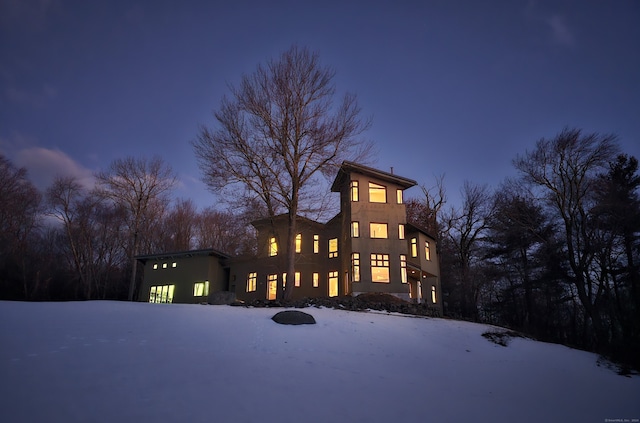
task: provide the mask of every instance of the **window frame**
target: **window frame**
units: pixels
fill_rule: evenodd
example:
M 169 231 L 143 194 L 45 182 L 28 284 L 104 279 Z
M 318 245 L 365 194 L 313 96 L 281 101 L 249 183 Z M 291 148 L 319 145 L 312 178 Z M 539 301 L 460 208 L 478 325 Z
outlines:
M 359 238 L 360 236 L 359 226 L 359 222 L 357 221 L 352 221 L 351 224 L 351 237 L 354 238 Z
M 351 180 L 350 183 L 350 201 L 353 202 L 358 202 L 359 200 L 359 181 L 357 180 Z
M 383 204 L 387 203 L 387 187 L 383 185 L 375 183 L 370 181 L 368 185 L 369 203 L 373 203 Z M 375 200 L 380 193 L 382 193 L 383 201 Z
M 278 255 L 278 247 L 277 240 L 275 236 L 271 236 L 273 237 L 269 237 L 268 249 L 268 253 L 269 257 L 274 257 Z
M 371 278 L 372 282 L 377 283 L 390 283 L 390 265 L 389 254 L 381 253 L 371 253 L 370 259 L 371 269 Z M 379 272 L 384 272 L 379 275 L 383 277 L 377 280 L 375 275 Z
M 353 252 L 351 255 L 352 277 L 352 281 L 355 282 L 360 282 L 361 278 L 360 267 L 360 253 L 358 252 Z
M 370 234 L 369 234 L 371 239 L 387 239 L 389 238 L 388 223 L 378 222 L 371 222 L 369 223 L 370 229 L 369 227 Z M 381 229 L 383 226 L 384 230 L 384 236 L 373 236 L 377 233 L 374 229 L 374 225 L 379 225 Z
M 337 258 L 338 256 L 338 249 L 339 251 L 338 242 L 338 238 L 330 238 L 328 244 L 328 258 Z
M 246 292 L 255 292 L 257 289 L 257 272 L 249 272 L 247 276 Z

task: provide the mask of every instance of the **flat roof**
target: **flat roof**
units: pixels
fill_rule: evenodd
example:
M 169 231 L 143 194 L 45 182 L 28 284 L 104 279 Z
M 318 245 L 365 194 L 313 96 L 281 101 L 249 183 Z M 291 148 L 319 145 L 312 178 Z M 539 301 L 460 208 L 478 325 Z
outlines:
M 215 249 L 199 249 L 197 250 L 191 250 L 171 252 L 167 252 L 155 254 L 142 255 L 138 255 L 134 257 L 137 260 L 143 261 L 154 260 L 172 259 L 196 256 L 215 256 L 227 259 L 231 257 Z

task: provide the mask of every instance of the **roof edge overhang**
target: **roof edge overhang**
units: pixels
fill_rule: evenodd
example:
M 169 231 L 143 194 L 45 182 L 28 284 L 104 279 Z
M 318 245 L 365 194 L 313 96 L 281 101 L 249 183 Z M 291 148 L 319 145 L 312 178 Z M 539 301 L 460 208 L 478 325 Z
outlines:
M 145 262 L 149 260 L 154 260 L 173 259 L 197 256 L 215 256 L 224 259 L 228 259 L 231 257 L 215 249 L 199 249 L 197 250 L 191 250 L 171 252 L 160 253 L 156 254 L 138 255 L 134 257 L 137 260 Z
M 341 166 L 335 179 L 331 187 L 331 192 L 339 192 L 345 181 L 348 174 L 352 173 L 358 173 L 376 178 L 385 181 L 394 183 L 400 186 L 405 190 L 418 184 L 416 181 L 374 168 L 348 161 L 344 161 Z

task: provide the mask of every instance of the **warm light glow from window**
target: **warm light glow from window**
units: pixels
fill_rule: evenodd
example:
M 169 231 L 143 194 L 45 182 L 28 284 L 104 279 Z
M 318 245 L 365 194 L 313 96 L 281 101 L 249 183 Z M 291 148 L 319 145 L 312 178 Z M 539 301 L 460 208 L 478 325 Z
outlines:
M 163 269 L 166 269 L 167 267 L 167 263 L 163 263 L 162 266 Z
M 399 224 L 398 229 L 399 239 L 405 239 L 405 225 L 403 224 Z
M 276 256 L 278 252 L 278 248 L 276 239 L 275 237 L 271 237 L 270 239 L 269 237 L 269 256 Z
M 351 235 L 354 239 L 355 238 L 359 237 L 359 222 L 355 221 L 353 222 L 351 222 Z
M 268 275 L 267 284 L 267 299 L 270 300 L 275 300 L 277 296 L 277 283 L 278 275 L 276 274 L 270 274 L 272 275 Z
M 431 297 L 432 303 L 436 304 L 437 300 L 436 295 L 436 288 L 437 287 L 433 286 L 431 288 Z
M 174 295 L 175 285 L 162 285 L 160 286 L 152 286 L 150 292 L 149 303 L 172 303 L 173 297 Z
M 329 258 L 334 258 L 338 257 L 338 241 L 337 237 L 329 240 Z
M 370 237 L 373 238 L 388 238 L 388 228 L 386 223 L 370 223 Z
M 313 287 L 317 288 L 318 286 L 319 288 L 319 273 L 313 273 L 312 277 L 313 283 Z
M 334 297 L 338 295 L 338 272 L 336 271 L 331 271 L 333 272 L 329 272 L 329 295 L 330 297 Z
M 411 241 L 411 256 L 413 257 L 417 257 L 418 253 L 417 250 L 417 240 L 416 238 L 412 238 Z
M 296 287 L 300 287 L 301 282 L 301 273 L 299 272 L 295 272 L 294 281 L 294 286 Z
M 209 295 L 209 283 L 210 282 L 207 281 L 203 282 L 198 282 L 194 283 L 194 294 L 192 294 L 196 297 L 207 296 Z
M 319 253 L 319 235 L 314 235 L 313 238 L 313 251 L 315 254 Z
M 172 268 L 176 268 L 177 267 L 177 263 L 175 262 L 172 263 Z
M 369 182 L 369 202 L 376 203 L 386 203 L 386 187 L 375 183 Z
M 301 234 L 297 234 L 295 240 L 295 252 L 297 253 L 301 253 L 301 246 L 302 236 Z
M 425 256 L 426 260 L 430 260 L 430 247 L 429 242 L 425 241 Z
M 407 278 L 407 260 L 406 255 L 401 254 L 403 255 L 400 255 L 401 271 L 401 282 L 403 283 L 407 283 L 408 279 Z
M 350 184 L 350 191 L 351 201 L 355 202 L 359 201 L 358 182 L 359 181 L 353 180 L 352 180 Z
M 156 262 L 153 266 L 153 268 L 154 270 L 158 269 L 158 265 Z
M 246 292 L 252 292 L 256 291 L 257 285 L 257 272 L 253 272 L 248 274 L 247 281 Z
M 403 191 L 401 189 L 397 189 L 397 204 L 402 204 L 403 202 Z
M 371 256 L 371 264 L 372 282 L 389 282 L 389 254 L 377 254 L 373 253 Z
M 359 282 L 360 280 L 360 257 L 359 253 L 355 252 L 353 253 L 352 254 L 352 274 L 353 282 Z

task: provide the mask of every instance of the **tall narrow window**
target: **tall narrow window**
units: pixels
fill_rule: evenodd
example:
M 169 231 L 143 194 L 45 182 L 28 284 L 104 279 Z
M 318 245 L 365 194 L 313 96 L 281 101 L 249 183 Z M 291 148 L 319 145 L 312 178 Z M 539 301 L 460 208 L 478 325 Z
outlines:
M 301 253 L 301 246 L 302 236 L 301 234 L 297 234 L 295 240 L 295 252 L 297 253 Z
M 350 183 L 350 192 L 351 202 L 355 202 L 359 201 L 359 194 L 358 189 L 359 191 L 358 181 L 353 179 Z
M 405 239 L 405 225 L 403 224 L 399 224 L 398 229 L 398 234 L 400 240 Z
M 389 254 L 375 254 L 374 252 L 371 256 L 371 266 L 372 282 L 389 282 Z
M 278 252 L 278 248 L 276 239 L 275 237 L 271 237 L 270 239 L 269 237 L 269 256 L 276 256 Z
M 401 256 L 400 254 L 401 272 L 401 282 L 403 283 L 407 283 L 407 259 L 406 255 L 402 254 Z
M 314 235 L 313 238 L 313 251 L 315 254 L 319 253 L 319 235 Z
M 369 182 L 369 202 L 376 203 L 386 203 L 386 187 L 375 183 Z
M 412 238 L 411 241 L 411 256 L 413 257 L 417 257 L 418 255 L 417 239 L 416 238 Z
M 351 236 L 354 238 L 358 238 L 359 236 L 359 222 L 355 221 L 353 222 L 351 222 Z
M 370 237 L 373 238 L 388 238 L 388 228 L 387 223 L 370 223 Z
M 248 274 L 246 292 L 252 292 L 256 291 L 257 283 L 257 275 L 256 271 Z
M 312 276 L 312 283 L 314 288 L 320 287 L 319 286 L 319 273 L 313 273 Z
M 295 272 L 294 282 L 294 286 L 296 287 L 300 287 L 301 281 L 301 273 L 299 272 Z
M 437 300 L 436 295 L 436 287 L 432 285 L 431 290 L 431 299 L 433 304 L 436 304 Z
M 425 256 L 426 260 L 430 260 L 430 247 L 429 242 L 425 241 Z
M 338 296 L 338 272 L 336 271 L 331 271 L 333 272 L 329 272 L 329 296 L 332 297 Z
M 403 191 L 401 189 L 397 189 L 397 197 L 396 195 L 397 204 L 402 204 L 403 202 Z
M 334 258 L 338 257 L 338 239 L 334 238 L 329 240 L 329 253 L 328 257 L 330 258 Z
M 359 253 L 355 252 L 353 253 L 352 254 L 352 274 L 353 282 L 359 282 L 360 280 L 360 257 Z
M 269 274 L 267 280 L 267 299 L 270 300 L 275 300 L 277 296 L 277 285 L 278 275 L 276 274 Z

